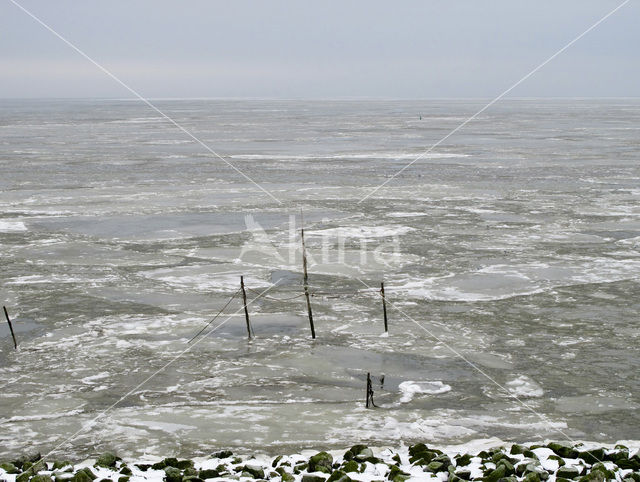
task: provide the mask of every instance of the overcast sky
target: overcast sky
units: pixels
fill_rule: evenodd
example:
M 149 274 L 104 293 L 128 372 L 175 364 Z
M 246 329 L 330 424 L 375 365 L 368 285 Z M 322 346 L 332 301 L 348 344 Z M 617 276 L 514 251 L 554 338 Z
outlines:
M 377 97 L 388 98 L 491 97 L 499 94 L 622 2 L 606 0 L 469 0 L 343 1 L 181 0 L 16 0 L 59 33 L 146 97 L 262 97 L 295 98 Z M 0 0 L 0 97 L 132 97 L 129 93 L 7 0 Z M 633 0 L 510 94 L 515 97 L 640 97 L 640 0 Z

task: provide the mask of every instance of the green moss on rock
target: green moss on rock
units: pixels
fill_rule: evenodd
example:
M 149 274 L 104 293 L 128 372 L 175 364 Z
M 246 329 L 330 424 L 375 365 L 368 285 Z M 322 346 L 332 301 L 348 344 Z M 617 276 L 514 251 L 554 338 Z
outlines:
M 182 481 L 185 482 L 204 482 L 203 480 L 196 475 L 190 475 L 188 476 L 183 476 Z
M 499 460 L 496 465 L 496 468 L 503 466 L 505 469 L 505 475 L 508 476 L 514 475 L 515 473 L 514 465 L 506 458 Z
M 605 460 L 605 451 L 601 448 L 596 448 L 598 449 L 593 449 L 579 452 L 577 456 L 583 460 L 588 464 L 594 464 Z
M 510 449 L 510 454 L 515 455 L 519 454 L 523 454 L 526 449 L 527 451 L 527 447 L 517 444 L 513 444 Z
M 568 467 L 564 466 L 559 468 L 556 473 L 556 477 L 568 479 L 574 479 L 580 476 L 581 471 L 578 468 L 574 467 Z
M 30 472 L 24 472 L 18 475 L 17 474 L 15 481 L 18 482 L 27 482 L 31 478 L 33 474 Z
M 194 467 L 194 462 L 191 460 L 186 459 L 184 460 L 180 460 L 176 461 L 175 465 L 171 465 L 177 468 L 182 470 L 189 469 L 193 469 Z
M 0 469 L 2 469 L 8 474 L 18 474 L 21 472 L 20 471 L 13 463 L 9 462 L 5 462 L 1 464 L 0 465 Z
M 483 480 L 486 482 L 496 482 L 502 478 L 506 476 L 506 470 L 504 466 L 500 465 L 486 475 Z
M 392 481 L 396 480 L 397 477 L 403 477 L 402 481 L 410 475 L 406 473 L 401 470 L 398 466 L 394 465 L 392 465 L 389 473 L 387 476 L 388 480 Z
M 198 474 L 200 478 L 204 480 L 212 478 L 216 478 L 220 476 L 220 474 L 217 470 L 213 469 L 202 469 L 204 470 L 200 470 Z
M 54 473 L 54 478 L 55 482 L 69 482 L 73 480 L 74 474 L 70 472 L 58 472 Z
M 285 473 L 281 475 L 281 478 L 282 482 L 293 482 L 295 481 L 295 477 L 291 474 L 285 472 Z
M 182 482 L 182 471 L 176 467 L 168 466 L 164 469 L 165 473 L 165 474 L 164 478 L 165 482 Z
M 320 452 L 310 458 L 308 464 L 308 468 L 309 472 L 319 472 L 330 473 L 332 472 L 333 458 L 329 453 L 325 452 Z
M 598 471 L 592 471 L 586 475 L 579 478 L 578 480 L 581 482 L 604 482 L 606 479 L 605 475 L 602 472 Z
M 324 482 L 327 480 L 323 477 L 318 475 L 310 474 L 304 474 L 302 478 L 302 482 Z
M 537 472 L 530 472 L 524 476 L 523 481 L 524 482 L 541 482 L 541 478 Z
M 99 456 L 96 461 L 95 466 L 107 468 L 111 468 L 115 467 L 117 462 L 119 459 L 115 454 L 108 452 Z
M 571 444 L 560 442 L 552 442 L 547 445 L 547 448 L 551 449 L 557 455 L 561 457 L 568 458 L 577 458 L 579 453 Z
M 467 469 L 461 469 L 455 471 L 454 474 L 456 477 L 462 480 L 471 480 L 471 471 Z
M 30 480 L 33 482 L 53 482 L 52 478 L 49 475 L 40 474 L 33 476 Z
M 353 460 L 350 460 L 343 464 L 342 469 L 345 472 L 358 472 L 360 466 L 357 462 Z
M 327 482 L 352 482 L 352 480 L 344 471 L 340 470 L 335 470 L 327 480 Z
M 261 466 L 248 464 L 243 467 L 243 472 L 249 473 L 253 477 L 259 479 L 264 479 L 265 473 L 264 475 L 264 470 Z

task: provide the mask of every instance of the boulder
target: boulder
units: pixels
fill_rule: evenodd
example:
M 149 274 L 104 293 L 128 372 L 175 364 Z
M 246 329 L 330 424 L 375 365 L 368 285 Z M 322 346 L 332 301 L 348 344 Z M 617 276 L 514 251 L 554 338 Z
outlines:
M 33 474 L 30 472 L 24 472 L 16 476 L 15 482 L 27 482 L 31 478 Z
M 233 456 L 233 452 L 232 452 L 228 450 L 225 450 L 214 453 L 212 456 L 220 459 L 229 458 Z
M 354 455 L 354 459 L 357 461 L 364 461 L 366 460 L 374 457 L 373 451 L 370 448 L 366 447 L 358 453 Z
M 72 481 L 70 482 L 91 482 L 95 479 L 95 475 L 93 478 L 84 470 L 78 470 L 73 476 L 70 480 Z
M 100 467 L 108 468 L 112 468 L 116 466 L 116 463 L 119 459 L 115 454 L 107 452 L 99 456 L 94 465 Z
M 500 465 L 486 475 L 483 480 L 486 482 L 496 482 L 500 479 L 506 476 L 506 471 L 504 465 Z
M 530 472 L 523 478 L 523 482 L 541 482 L 541 478 L 537 472 Z
M 560 457 L 569 458 L 577 458 L 579 453 L 571 444 L 563 442 L 551 442 L 546 447 L 550 449 Z
M 593 471 L 588 474 L 577 479 L 581 482 L 604 482 L 606 479 L 605 475 L 602 472 L 598 471 Z
M 514 467 L 516 475 L 521 476 L 522 476 L 528 471 L 533 471 L 531 470 L 527 470 L 529 466 L 536 467 L 540 463 L 536 460 L 532 459 L 525 459 L 521 461 Z
M 424 469 L 426 471 L 434 473 L 445 471 L 447 470 L 447 467 L 441 462 L 437 461 L 433 461 L 428 464 Z
M 65 460 L 63 461 L 57 460 L 53 462 L 52 469 L 55 470 L 60 470 L 70 468 L 73 470 L 73 465 L 71 461 Z
M 636 471 L 640 471 L 640 457 L 637 453 L 633 456 L 628 458 L 619 458 L 615 463 L 622 469 L 630 469 Z
M 527 447 L 518 444 L 514 444 L 511 446 L 510 453 L 510 454 L 514 455 L 519 454 L 523 454 L 526 449 L 527 451 Z
M 325 452 L 320 452 L 309 459 L 308 468 L 309 472 L 319 472 L 330 473 L 332 472 L 333 458 L 329 453 Z
M 5 463 L 0 464 L 0 469 L 2 469 L 8 474 L 19 474 L 20 470 L 12 463 L 8 462 L 3 462 Z
M 402 478 L 403 481 L 405 477 L 406 478 L 409 478 L 409 474 L 406 473 L 401 470 L 398 466 L 394 465 L 392 465 L 390 469 L 391 469 L 388 475 L 387 476 L 388 480 L 393 481 L 395 481 L 398 477 Z
M 530 463 L 525 466 L 524 475 L 529 475 L 527 474 L 533 473 L 537 474 L 538 478 L 541 480 L 546 480 L 549 478 L 549 474 L 540 466 L 536 463 Z
M 360 466 L 357 462 L 353 460 L 350 460 L 343 464 L 342 469 L 345 472 L 358 472 L 360 467 Z
M 581 472 L 578 468 L 574 467 L 569 467 L 565 466 L 559 468 L 556 473 L 556 477 L 559 478 L 557 477 L 568 479 L 574 479 L 580 476 L 580 472 Z
M 409 447 L 408 451 L 410 456 L 414 456 L 422 452 L 427 451 L 430 449 L 423 443 L 419 443 Z
M 34 476 L 30 479 L 33 482 L 53 482 L 52 478 L 48 475 L 39 474 Z
M 500 452 L 497 453 L 493 454 L 491 458 L 492 461 L 497 464 L 498 462 L 502 460 L 506 460 L 512 464 L 518 463 L 519 459 L 509 457 L 507 454 Z
M 304 474 L 302 478 L 302 482 L 325 482 L 326 480 L 324 477 L 312 474 Z
M 23 472 L 27 470 L 33 463 L 38 461 L 42 458 L 40 453 L 34 453 L 34 454 L 22 456 L 12 462 L 17 468 L 22 470 Z
M 578 457 L 585 461 L 588 464 L 594 464 L 605 460 L 605 454 L 604 449 L 600 448 L 595 448 L 597 449 L 593 449 L 579 452 Z
M 183 476 L 182 481 L 185 482 L 204 482 L 202 479 L 194 475 L 189 475 L 191 476 Z
M 496 469 L 497 468 L 501 466 L 504 466 L 505 470 L 505 475 L 508 476 L 515 474 L 515 470 L 513 465 L 509 460 L 505 458 L 506 459 L 500 459 L 496 465 Z
M 607 480 L 608 479 L 616 479 L 615 475 L 613 471 L 607 469 L 604 464 L 599 462 L 592 465 L 591 470 L 592 474 L 594 472 L 601 472 Z
M 198 476 L 202 479 L 204 480 L 212 478 L 216 478 L 220 476 L 220 474 L 217 470 L 213 469 L 204 469 L 199 471 Z
M 55 482 L 71 482 L 74 476 L 74 474 L 70 472 L 58 472 L 54 473 L 54 478 Z
M 264 475 L 264 470 L 261 466 L 248 464 L 243 467 L 241 471 L 251 474 L 252 477 L 258 479 L 264 479 L 265 473 Z
M 182 472 L 178 468 L 170 466 L 169 466 L 164 469 L 165 473 L 164 481 L 169 482 L 182 482 L 182 477 L 183 479 Z
M 612 452 L 605 455 L 603 460 L 614 462 L 617 466 L 619 461 L 625 461 L 629 459 L 629 453 L 628 449 L 624 448 L 617 448 L 622 446 L 616 446 L 616 450 Z
M 465 480 L 471 480 L 471 471 L 467 469 L 459 469 L 454 472 L 454 475 L 460 479 Z
M 335 470 L 327 480 L 327 482 L 352 482 L 352 480 L 344 471 L 340 470 Z

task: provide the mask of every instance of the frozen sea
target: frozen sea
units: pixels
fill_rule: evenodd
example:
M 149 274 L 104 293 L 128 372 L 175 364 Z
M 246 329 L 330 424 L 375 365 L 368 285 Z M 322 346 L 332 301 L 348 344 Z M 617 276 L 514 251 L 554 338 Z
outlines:
M 640 439 L 639 315 L 640 297 L 640 100 L 507 100 L 492 107 L 430 152 L 424 151 L 484 105 L 483 100 L 344 101 L 171 100 L 156 105 L 222 156 L 218 159 L 148 107 L 134 101 L 0 101 L 0 296 L 14 322 L 20 349 L 14 350 L 6 323 L 0 323 L 0 457 L 57 448 L 68 457 L 82 458 L 108 448 L 126 456 L 206 454 L 219 448 L 270 453 L 362 443 L 394 446 L 419 440 L 450 445 L 494 437 L 506 441 L 569 439 L 608 442 Z M 311 340 L 302 289 L 300 241 L 301 212 L 304 218 L 316 339 Z M 238 290 L 241 274 L 246 283 L 255 338 L 248 342 Z M 390 334 L 384 336 L 379 282 L 385 281 Z M 376 409 L 364 409 L 366 372 L 372 373 Z M 236 293 L 236 297 L 200 337 L 188 343 Z

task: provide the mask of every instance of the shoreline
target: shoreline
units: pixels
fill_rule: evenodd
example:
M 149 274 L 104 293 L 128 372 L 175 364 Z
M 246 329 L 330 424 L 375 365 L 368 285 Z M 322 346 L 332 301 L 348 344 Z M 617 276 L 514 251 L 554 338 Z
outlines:
M 233 480 L 266 480 L 286 482 L 326 482 L 431 480 L 454 482 L 477 480 L 488 482 L 527 482 L 556 481 L 603 482 L 608 479 L 626 482 L 640 482 L 640 446 L 636 443 L 631 446 L 616 444 L 549 442 L 545 444 L 500 444 L 489 447 L 491 440 L 487 440 L 472 447 L 468 445 L 447 447 L 421 443 L 393 448 L 355 445 L 349 449 L 320 451 L 306 450 L 294 454 L 241 456 L 228 450 L 219 451 L 209 456 L 190 459 L 143 457 L 137 460 L 125 460 L 109 452 L 76 464 L 62 459 L 41 460 L 40 455 L 21 457 L 12 461 L 0 460 L 0 482 L 195 482 Z

